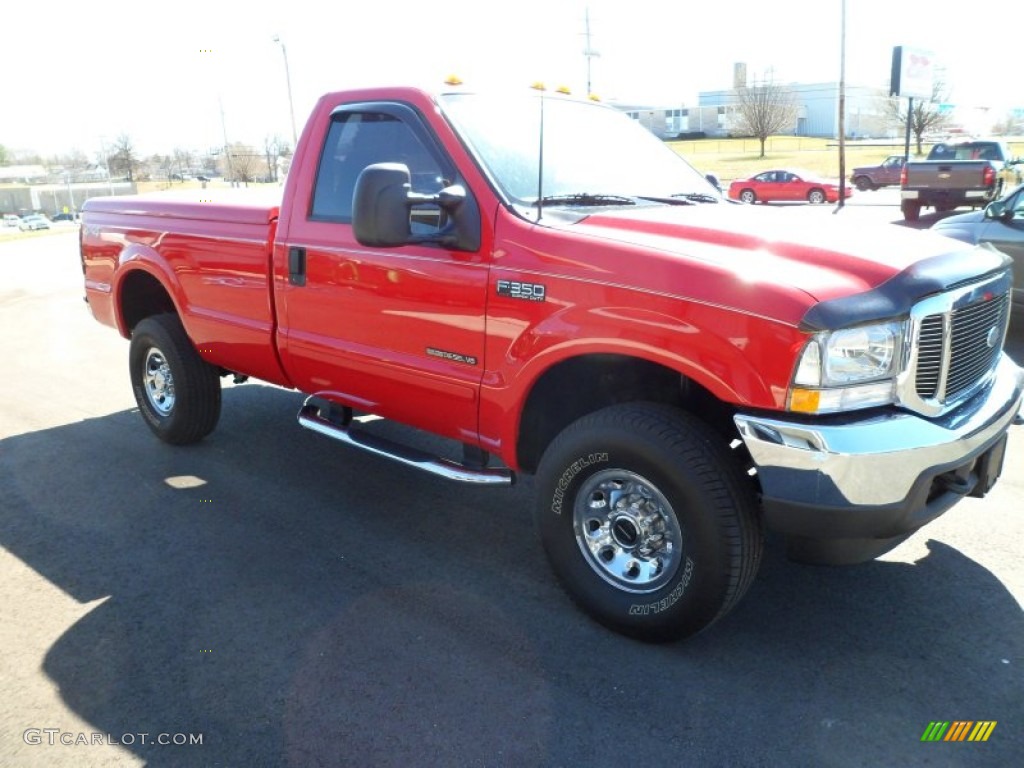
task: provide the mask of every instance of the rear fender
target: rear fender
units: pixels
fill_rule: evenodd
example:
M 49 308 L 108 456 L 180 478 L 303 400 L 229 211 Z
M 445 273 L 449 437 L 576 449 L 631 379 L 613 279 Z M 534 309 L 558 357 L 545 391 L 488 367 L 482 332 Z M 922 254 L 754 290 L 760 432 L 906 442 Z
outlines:
M 184 292 L 178 279 L 158 251 L 147 245 L 136 243 L 129 243 L 120 252 L 112 286 L 112 291 L 115 298 L 115 314 L 118 330 L 123 337 L 130 338 L 133 325 L 126 312 L 127 291 L 132 284 L 132 280 L 142 272 L 156 280 L 170 299 L 176 312 L 187 327 L 186 313 L 184 309 L 187 305 Z M 164 310 L 155 308 L 152 314 Z

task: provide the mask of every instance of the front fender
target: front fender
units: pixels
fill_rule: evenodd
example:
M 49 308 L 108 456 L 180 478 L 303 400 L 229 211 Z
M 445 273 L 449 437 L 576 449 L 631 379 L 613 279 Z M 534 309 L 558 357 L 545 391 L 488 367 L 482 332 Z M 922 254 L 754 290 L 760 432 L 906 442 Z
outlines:
M 656 310 L 631 307 L 601 307 L 597 308 L 572 308 L 551 316 L 522 335 L 510 348 L 510 360 L 518 363 L 513 381 L 519 384 L 535 381 L 546 369 L 568 358 L 592 354 L 617 354 L 644 359 L 672 369 L 700 384 L 721 400 L 759 407 L 776 407 L 784 402 L 786 385 L 792 370 L 792 356 L 782 366 L 772 365 L 781 355 L 768 360 L 764 355 L 764 320 L 732 311 L 720 311 L 716 319 L 696 317 L 697 311 L 686 316 L 664 314 Z M 801 344 L 804 336 L 793 330 L 784 336 L 787 349 L 797 338 Z M 783 388 L 780 401 L 777 386 L 780 382 Z M 751 344 L 756 338 L 763 343 Z
M 500 349 L 491 346 L 481 399 L 481 434 L 501 434 L 498 445 L 515 445 L 526 400 L 542 376 L 556 365 L 574 358 L 597 355 L 614 355 L 636 358 L 663 366 L 691 379 L 722 401 L 753 408 L 779 409 L 785 406 L 786 393 L 796 357 L 807 336 L 791 326 L 731 309 L 673 302 L 675 312 L 655 305 L 666 300 L 651 296 L 651 308 L 623 307 L 568 307 L 523 330 Z

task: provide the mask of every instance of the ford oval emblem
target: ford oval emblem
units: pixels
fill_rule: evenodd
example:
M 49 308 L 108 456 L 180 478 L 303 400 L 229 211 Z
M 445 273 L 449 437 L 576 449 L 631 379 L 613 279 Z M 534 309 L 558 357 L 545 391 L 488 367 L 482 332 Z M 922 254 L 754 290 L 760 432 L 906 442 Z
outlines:
M 999 334 L 998 327 L 994 325 L 989 331 L 986 337 L 986 343 L 989 348 L 994 348 L 997 342 Z

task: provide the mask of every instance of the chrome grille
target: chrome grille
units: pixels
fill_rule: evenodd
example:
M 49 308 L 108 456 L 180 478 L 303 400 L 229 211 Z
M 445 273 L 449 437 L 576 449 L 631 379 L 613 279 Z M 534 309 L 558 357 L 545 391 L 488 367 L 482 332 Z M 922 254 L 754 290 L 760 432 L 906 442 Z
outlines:
M 931 314 L 921 319 L 918 335 L 918 359 L 915 380 L 916 393 L 922 399 L 948 403 L 967 393 L 984 378 L 995 365 L 1003 345 L 1010 294 L 1005 293 L 994 297 L 983 295 L 982 300 L 939 314 Z
M 951 356 L 945 395 L 946 400 L 952 399 L 969 389 L 976 383 L 993 367 L 1002 347 L 1005 328 L 1005 312 L 1009 296 L 1004 296 L 953 311 L 951 329 Z
M 916 378 L 916 391 L 921 398 L 933 398 L 937 392 L 941 370 L 943 343 L 943 315 L 932 315 L 927 317 L 922 321 L 918 339 L 919 344 L 917 373 Z

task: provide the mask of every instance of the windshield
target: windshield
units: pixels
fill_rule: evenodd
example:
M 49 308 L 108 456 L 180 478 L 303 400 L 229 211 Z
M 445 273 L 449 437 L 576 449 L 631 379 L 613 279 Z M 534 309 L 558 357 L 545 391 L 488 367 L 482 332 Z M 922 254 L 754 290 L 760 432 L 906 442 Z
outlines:
M 935 144 L 929 154 L 929 160 L 1001 160 L 1003 154 L 996 143 L 988 142 L 975 142 L 955 145 L 947 144 Z
M 608 200 L 613 204 L 616 197 L 661 198 L 682 198 L 688 195 L 721 197 L 699 173 L 659 139 L 623 113 L 598 104 L 548 96 L 532 95 L 520 98 L 493 98 L 472 94 L 448 94 L 441 98 L 446 113 L 484 166 L 491 179 L 510 201 L 521 205 L 534 205 L 540 195 L 545 201 Z M 538 186 L 538 170 L 541 155 L 540 128 L 543 108 L 543 182 Z

